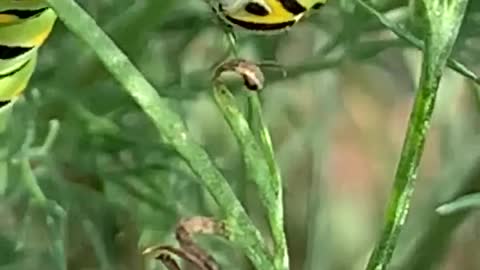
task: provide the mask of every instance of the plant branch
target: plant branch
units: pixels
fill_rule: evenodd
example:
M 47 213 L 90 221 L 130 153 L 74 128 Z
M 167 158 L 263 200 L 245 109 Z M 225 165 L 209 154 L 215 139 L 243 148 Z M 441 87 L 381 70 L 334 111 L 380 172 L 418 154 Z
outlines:
M 258 93 L 254 93 L 248 96 L 248 101 L 253 114 L 257 120 L 257 127 L 251 127 L 254 134 L 256 134 L 259 140 L 259 144 L 262 151 L 270 172 L 270 176 L 271 188 L 269 192 L 273 193 L 275 202 L 271 210 L 273 215 L 273 219 L 270 224 L 274 243 L 274 263 L 277 269 L 289 269 L 289 261 L 284 224 L 283 187 L 280 169 L 275 159 L 275 155 L 270 134 L 263 117 L 261 104 Z
M 425 0 L 416 2 L 417 7 L 425 13 L 425 48 L 423 56 L 422 69 L 419 85 L 410 117 L 407 131 L 395 176 L 394 184 L 384 221 L 384 225 L 382 234 L 374 249 L 366 268 L 368 270 L 385 270 L 389 264 L 399 236 L 409 212 L 411 198 L 414 191 L 418 167 L 424 150 L 424 145 L 431 121 L 438 89 L 441 78 L 462 23 L 468 0 L 445 1 L 441 0 Z
M 93 19 L 75 2 L 71 0 L 47 0 L 46 2 L 54 9 L 59 17 L 71 31 L 86 43 L 92 49 L 99 59 L 122 86 L 125 91 L 141 106 L 143 110 L 151 119 L 158 130 L 163 140 L 177 151 L 199 178 L 220 207 L 227 222 L 229 239 L 242 248 L 257 269 L 273 269 L 268 255 L 268 251 L 259 232 L 254 226 L 226 180 L 213 163 L 204 149 L 188 136 L 182 118 L 172 109 L 168 100 L 159 96 L 156 91 L 108 36 L 101 30 Z
M 356 0 L 359 4 L 362 7 L 369 13 L 378 18 L 378 19 L 384 26 L 390 30 L 397 36 L 402 39 L 406 41 L 416 48 L 423 51 L 425 50 L 425 45 L 423 41 L 411 33 L 403 27 L 391 21 L 383 15 L 368 3 L 363 0 Z M 480 77 L 473 72 L 473 71 L 469 69 L 463 64 L 457 60 L 451 57 L 449 57 L 447 61 L 447 65 L 453 70 L 467 78 L 473 81 L 477 84 L 480 84 Z
M 266 152 L 271 146 L 264 145 L 260 146 L 252 132 L 247 121 L 236 104 L 235 98 L 226 87 L 220 83 L 216 83 L 213 90 L 213 95 L 216 102 L 237 140 L 242 150 L 244 160 L 249 180 L 256 184 L 259 190 L 260 198 L 263 205 L 266 209 L 275 247 L 274 258 L 275 269 L 288 269 L 288 260 L 285 256 L 287 251 L 283 225 L 283 208 L 280 177 L 272 156 L 273 152 L 269 152 L 270 157 L 265 156 Z M 260 104 L 255 104 L 255 101 L 248 101 L 254 103 L 253 112 L 255 117 L 259 117 L 259 108 Z M 261 136 L 268 136 L 268 138 L 263 138 L 262 144 L 270 141 L 268 133 L 268 131 L 262 130 L 258 131 L 263 133 Z

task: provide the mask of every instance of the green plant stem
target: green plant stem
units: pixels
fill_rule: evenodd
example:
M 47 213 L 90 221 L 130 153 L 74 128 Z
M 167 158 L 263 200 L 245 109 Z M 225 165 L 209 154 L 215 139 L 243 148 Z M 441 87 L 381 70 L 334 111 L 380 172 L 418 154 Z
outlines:
M 214 85 L 213 94 L 215 100 L 224 117 L 236 138 L 241 148 L 246 168 L 248 179 L 256 185 L 259 191 L 261 202 L 266 209 L 269 222 L 275 244 L 278 244 L 276 237 L 282 238 L 283 234 L 283 218 L 277 211 L 280 206 L 277 205 L 278 192 L 272 187 L 272 177 L 270 169 L 262 150 L 253 134 L 247 121 L 236 104 L 235 98 L 223 84 L 218 83 Z M 279 257 L 275 256 L 275 263 L 279 263 L 279 265 L 275 265 L 275 269 L 283 269 L 283 265 L 280 258 L 283 258 L 283 252 Z M 280 224 L 276 223 L 280 220 Z
M 55 119 L 50 121 L 49 122 L 49 127 L 47 135 L 42 145 L 38 147 L 31 147 L 35 138 L 35 126 L 33 121 L 27 124 L 27 130 L 25 139 L 18 154 L 15 155 L 10 159 L 13 164 L 18 164 L 20 168 L 21 179 L 22 179 L 27 189 L 35 202 L 46 207 L 49 200 L 46 197 L 40 187 L 30 165 L 30 160 L 33 156 L 39 158 L 48 154 L 58 134 L 59 128 L 59 121 Z
M 8 152 L 8 128 L 8 124 L 12 110 L 13 102 L 9 102 L 11 103 L 0 108 L 0 138 L 3 142 L 0 147 L 0 195 L 4 195 L 8 184 L 8 169 L 9 165 Z
M 47 199 L 43 192 L 38 184 L 37 180 L 31 169 L 29 160 L 26 158 L 20 161 L 21 178 L 32 196 L 33 199 L 38 202 L 44 205 L 47 201 Z
M 270 174 L 271 188 L 269 192 L 273 193 L 275 197 L 275 202 L 273 207 L 271 210 L 274 219 L 270 221 L 270 227 L 271 227 L 274 244 L 274 262 L 276 269 L 289 269 L 289 262 L 285 231 L 284 228 L 283 192 L 282 180 L 279 168 L 276 161 L 270 134 L 267 126 L 263 118 L 262 109 L 258 93 L 253 93 L 248 96 L 248 101 L 253 114 L 257 120 L 258 127 L 254 128 L 252 126 L 252 131 L 257 135 L 262 152 L 269 168 Z
M 65 243 L 64 239 L 66 238 L 66 213 L 60 205 L 55 202 L 50 200 L 44 206 L 48 209 L 49 213 L 46 218 L 48 231 L 51 238 L 51 245 L 50 250 L 51 250 L 56 267 L 60 270 L 67 270 L 67 256 L 65 250 Z
M 423 55 L 421 76 L 407 130 L 395 176 L 393 188 L 388 204 L 381 236 L 375 247 L 367 265 L 366 270 L 385 270 L 389 264 L 410 208 L 411 198 L 414 191 L 418 168 L 423 151 L 426 138 L 430 124 L 439 85 L 447 60 L 450 55 L 460 27 L 468 0 L 462 0 L 446 2 L 442 0 L 425 0 L 417 3 L 425 12 L 426 29 L 425 48 Z
M 203 148 L 189 138 L 181 118 L 170 106 L 168 100 L 160 97 L 151 85 L 133 65 L 127 57 L 123 54 L 109 37 L 99 28 L 95 22 L 78 4 L 70 0 L 47 0 L 48 4 L 54 9 L 59 17 L 71 31 L 89 45 L 99 59 L 133 99 L 141 106 L 143 110 L 151 119 L 165 142 L 173 147 L 181 156 L 200 179 L 220 207 L 225 218 L 230 240 L 242 248 L 257 269 L 272 269 L 270 258 L 265 244 L 259 232 L 252 223 L 242 206 L 235 196 L 227 181 L 215 166 Z
M 404 141 L 400 159 L 395 175 L 394 186 L 388 203 L 384 226 L 382 235 L 371 256 L 367 268 L 369 270 L 375 270 L 386 269 L 391 257 L 399 235 L 404 223 L 409 210 L 410 202 L 414 189 L 417 171 L 418 166 L 423 152 L 425 140 L 430 123 L 436 97 L 436 93 L 438 88 L 438 82 L 429 74 L 424 74 L 420 82 L 408 125 L 406 137 Z
M 436 212 L 441 215 L 449 215 L 454 214 L 458 212 L 469 210 L 477 209 L 480 208 L 480 193 L 475 193 L 471 194 L 465 195 L 455 199 L 451 202 L 449 202 L 440 206 L 436 209 Z
M 398 249 L 399 256 L 395 256 L 392 265 L 392 269 L 425 270 L 435 269 L 435 267 L 442 264 L 442 257 L 447 253 L 449 244 L 456 229 L 466 220 L 469 215 L 475 213 L 468 210 L 453 213 L 445 216 L 441 215 L 435 211 L 437 207 L 472 192 L 473 190 L 477 190 L 480 183 L 480 156 L 480 136 L 476 136 L 456 149 L 451 158 L 446 161 L 447 166 L 432 180 L 436 185 L 431 188 L 429 193 L 421 205 L 416 206 L 411 218 L 406 229 L 407 237 L 402 237 L 402 242 Z
M 30 164 L 30 157 L 35 156 L 39 157 L 42 155 L 46 155 L 55 140 L 58 133 L 59 125 L 58 120 L 52 120 L 49 124 L 49 131 L 43 144 L 37 148 L 32 148 L 32 144 L 34 140 L 35 132 L 35 127 L 32 122 L 27 127 L 27 132 L 25 140 L 20 151 L 19 157 L 11 159 L 13 163 L 19 165 L 20 177 L 25 187 L 30 192 L 30 197 L 29 204 L 34 205 L 46 210 L 46 222 L 49 235 L 51 241 L 50 250 L 56 269 L 61 270 L 66 270 L 67 268 L 64 245 L 65 231 L 65 225 L 66 215 L 63 209 L 54 201 L 48 199 L 42 190 L 35 175 L 34 174 Z
M 274 197 L 272 202 L 266 202 L 267 210 L 269 214 L 269 223 L 272 235 L 274 247 L 274 263 L 275 269 L 289 269 L 289 259 L 284 226 L 283 197 L 282 181 L 280 171 L 275 160 L 275 156 L 269 132 L 263 118 L 261 103 L 257 93 L 247 95 L 248 115 L 248 122 L 253 133 L 257 136 L 261 150 L 270 172 L 270 189 L 266 188 L 264 192 L 273 193 Z M 222 100 L 219 89 L 215 89 L 214 95 L 218 104 L 221 108 L 227 120 L 232 120 L 228 123 L 234 125 L 240 121 L 233 121 L 232 117 L 228 116 L 229 106 L 234 106 L 233 100 L 222 102 Z M 239 57 L 236 45 L 236 38 L 233 31 L 225 27 L 226 36 L 228 40 L 230 52 L 235 58 Z M 242 135 L 237 133 L 237 138 L 242 142 Z M 228 89 L 224 89 L 228 94 Z M 237 114 L 241 119 L 241 114 Z M 231 128 L 235 131 L 237 129 Z M 263 183 L 257 185 L 264 185 Z
M 18 165 L 20 172 L 20 177 L 23 182 L 25 187 L 30 193 L 31 197 L 33 201 L 41 205 L 47 205 L 48 200 L 41 189 L 35 176 L 31 168 L 30 163 L 30 159 L 29 152 L 32 147 L 33 142 L 35 137 L 35 128 L 34 123 L 30 121 L 30 122 L 26 124 L 26 133 L 24 141 L 20 149 L 19 153 L 10 159 L 13 165 Z
M 391 21 L 374 8 L 371 4 L 368 3 L 363 0 L 356 0 L 359 4 L 362 7 L 369 13 L 376 17 L 383 25 L 389 29 L 396 35 L 400 38 L 406 41 L 410 44 L 416 48 L 420 50 L 425 50 L 425 45 L 423 41 L 415 36 L 406 29 L 395 23 Z M 447 61 L 447 65 L 453 70 L 476 83 L 476 84 L 480 84 L 480 77 L 471 70 L 467 68 L 464 64 L 453 58 L 449 57 Z

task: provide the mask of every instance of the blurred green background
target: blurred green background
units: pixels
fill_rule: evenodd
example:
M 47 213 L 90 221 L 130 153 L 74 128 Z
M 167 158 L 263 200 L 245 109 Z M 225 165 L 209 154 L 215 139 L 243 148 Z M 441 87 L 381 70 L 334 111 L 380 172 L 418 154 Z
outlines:
M 266 70 L 266 87 L 261 93 L 265 116 L 271 131 L 285 187 L 286 228 L 292 269 L 362 269 L 378 235 L 406 127 L 421 62 L 421 53 L 393 35 L 372 16 L 349 1 L 332 1 L 286 33 L 266 36 L 238 32 L 238 50 L 242 57 L 258 61 L 275 60 L 289 71 L 285 79 L 278 70 Z M 175 224 L 180 218 L 199 215 L 216 216 L 217 206 L 174 151 L 161 143 L 154 127 L 134 102 L 107 73 L 85 45 L 57 22 L 54 32 L 40 51 L 40 62 L 24 98 L 16 104 L 7 140 L 10 155 L 18 153 L 28 134 L 34 132 L 34 145 L 40 145 L 46 136 L 51 118 L 61 121 L 58 135 L 49 153 L 31 160 L 34 173 L 47 197 L 57 202 L 65 211 L 66 219 L 28 202 L 29 194 L 19 179 L 20 169 L 13 163 L 8 176 L 1 179 L 0 216 L 0 269 L 58 269 L 59 261 L 66 258 L 69 270 L 92 269 L 163 269 L 160 263 L 142 258 L 138 250 L 153 244 L 176 244 L 174 237 Z M 235 141 L 210 94 L 211 67 L 220 61 L 228 50 L 227 39 L 208 8 L 201 0 L 81 0 L 82 4 L 156 87 L 160 94 L 168 97 L 187 125 L 191 136 L 203 145 L 229 181 L 256 224 L 268 235 L 268 227 L 254 187 L 245 181 L 242 158 Z M 393 261 L 392 269 L 480 269 L 478 218 L 465 212 L 445 218 L 438 217 L 433 211 L 439 204 L 480 189 L 480 121 L 480 99 L 475 84 L 447 69 L 442 85 L 422 165 L 412 211 Z M 454 55 L 473 70 L 480 70 L 480 3 L 472 0 Z M 199 236 L 200 241 L 226 269 L 250 269 L 249 263 L 240 252 L 221 239 Z M 404 0 L 381 0 L 374 4 L 393 21 L 415 28 L 416 22 Z M 242 90 L 239 84 L 235 92 L 242 102 Z M 65 257 L 59 255 L 63 245 Z

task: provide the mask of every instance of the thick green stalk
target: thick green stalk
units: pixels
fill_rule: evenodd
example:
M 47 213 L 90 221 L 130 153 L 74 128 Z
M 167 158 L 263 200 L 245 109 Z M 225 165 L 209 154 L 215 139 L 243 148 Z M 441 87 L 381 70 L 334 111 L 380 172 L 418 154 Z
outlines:
M 385 270 L 389 264 L 399 236 L 408 214 L 412 195 L 414 191 L 417 171 L 424 148 L 424 145 L 430 124 L 439 85 L 443 72 L 458 34 L 464 15 L 468 0 L 454 0 L 450 1 L 440 0 L 419 0 L 417 4 L 419 9 L 423 11 L 425 15 L 423 22 L 425 23 L 425 47 L 422 65 L 422 72 L 412 112 L 411 112 L 406 135 L 402 149 L 400 160 L 396 171 L 393 189 L 389 200 L 382 234 L 374 249 L 366 268 L 370 270 Z
M 476 136 L 460 147 L 457 148 L 453 154 L 454 158 L 448 160 L 448 164 L 433 181 L 437 184 L 432 188 L 423 203 L 417 206 L 408 223 L 405 229 L 406 233 L 406 237 L 402 237 L 398 250 L 392 264 L 392 269 L 425 270 L 435 269 L 443 263 L 442 258 L 448 253 L 448 246 L 456 229 L 474 212 L 466 209 L 446 215 L 439 214 L 436 210 L 440 205 L 462 197 L 476 189 L 480 183 L 480 168 L 478 165 L 480 162 L 480 137 Z
M 261 149 L 268 166 L 271 176 L 270 178 L 271 186 L 270 192 L 274 193 L 275 199 L 274 207 L 269 210 L 273 212 L 274 219 L 270 221 L 270 227 L 271 227 L 274 244 L 274 262 L 276 269 L 289 269 L 289 259 L 284 225 L 283 190 L 282 180 L 279 168 L 275 159 L 275 155 L 269 131 L 267 126 L 263 118 L 262 109 L 258 93 L 254 93 L 248 97 L 248 101 L 257 121 L 257 126 L 251 130 L 257 135 Z
M 204 149 L 190 138 L 187 134 L 186 129 L 180 116 L 171 108 L 168 100 L 160 97 L 151 85 L 133 65 L 127 57 L 123 54 L 109 37 L 100 29 L 92 18 L 77 4 L 71 0 L 47 0 L 46 2 L 56 11 L 58 16 L 72 32 L 88 44 L 107 69 L 142 108 L 145 113 L 150 117 L 165 142 L 173 147 L 182 157 L 199 178 L 218 204 L 226 218 L 226 224 L 228 228 L 229 239 L 242 248 L 257 269 L 273 269 L 266 246 L 259 232 L 252 223 L 224 177 L 215 166 Z

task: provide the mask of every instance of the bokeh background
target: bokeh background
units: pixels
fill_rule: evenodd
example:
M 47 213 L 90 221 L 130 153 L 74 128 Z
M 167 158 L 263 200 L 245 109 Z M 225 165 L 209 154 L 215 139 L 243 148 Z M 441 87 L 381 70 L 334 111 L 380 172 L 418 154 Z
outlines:
M 313 13 L 288 32 L 269 36 L 238 32 L 237 49 L 242 57 L 258 61 L 275 61 L 287 69 L 289 75 L 285 79 L 277 69 L 265 69 L 266 86 L 260 94 L 284 181 L 287 236 L 292 269 L 362 269 L 379 234 L 419 75 L 421 53 L 395 36 L 375 18 L 349 1 L 331 1 L 321 10 Z M 24 97 L 16 105 L 6 141 L 13 157 L 32 133 L 35 145 L 41 145 L 47 133 L 50 119 L 60 120 L 60 128 L 50 152 L 30 160 L 34 172 L 47 197 L 57 202 L 66 211 L 65 222 L 29 201 L 30 196 L 19 176 L 20 170 L 13 164 L 8 177 L 1 179 L 4 189 L 0 204 L 0 269 L 59 269 L 60 261 L 66 258 L 69 270 L 163 269 L 160 263 L 142 258 L 138 250 L 153 244 L 176 244 L 174 236 L 175 225 L 179 218 L 199 215 L 214 216 L 219 212 L 212 199 L 173 150 L 162 144 L 152 124 L 133 101 L 108 74 L 85 45 L 58 22 L 48 42 L 42 47 L 37 70 Z M 241 152 L 211 96 L 211 69 L 229 50 L 224 33 L 207 6 L 201 0 L 81 0 L 80 2 L 156 87 L 160 94 L 168 97 L 187 125 L 191 136 L 203 145 L 226 177 L 258 226 L 268 236 L 268 228 L 253 185 L 245 181 Z M 439 204 L 479 189 L 480 178 L 480 95 L 475 84 L 448 69 L 443 79 L 425 154 L 423 158 L 411 214 L 396 251 L 391 269 L 464 269 L 480 269 L 480 228 L 475 212 L 464 212 L 442 219 L 433 211 Z M 471 69 L 480 72 L 480 4 L 472 0 L 454 55 Z M 239 250 L 220 239 L 200 236 L 199 241 L 227 269 L 252 269 Z M 389 19 L 415 29 L 415 18 L 411 17 L 407 0 L 379 0 L 374 3 Z M 244 91 L 239 83 L 234 90 L 240 102 L 244 101 Z

